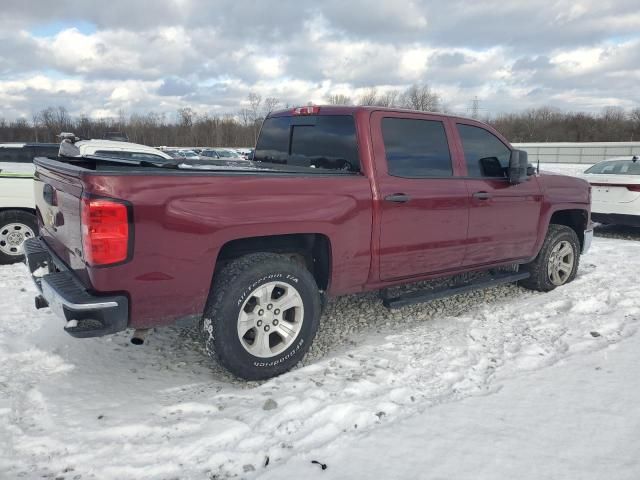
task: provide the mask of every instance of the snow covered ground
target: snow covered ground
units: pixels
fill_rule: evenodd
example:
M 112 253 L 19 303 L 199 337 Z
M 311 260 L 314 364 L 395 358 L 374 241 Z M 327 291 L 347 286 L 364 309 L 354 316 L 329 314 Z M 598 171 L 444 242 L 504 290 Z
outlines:
M 280 478 L 286 474 L 315 478 L 527 478 L 640 479 L 640 378 L 636 366 L 640 361 L 640 299 L 636 282 L 640 264 L 640 242 L 596 237 L 591 254 L 583 257 L 578 277 L 572 284 L 543 295 L 510 285 L 389 312 L 373 294 L 349 296 L 330 302 L 318 339 L 304 365 L 287 374 L 263 383 L 237 381 L 206 361 L 188 331 L 165 329 L 152 334 L 143 348 L 130 345 L 127 334 L 78 341 L 63 333 L 61 322 L 50 313 L 32 308 L 34 290 L 22 264 L 0 268 L 0 478 L 148 479 Z

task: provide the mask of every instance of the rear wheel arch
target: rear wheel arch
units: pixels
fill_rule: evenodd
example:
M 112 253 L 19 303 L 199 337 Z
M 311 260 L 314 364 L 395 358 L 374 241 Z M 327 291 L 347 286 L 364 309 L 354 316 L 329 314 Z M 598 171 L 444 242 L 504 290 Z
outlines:
M 286 234 L 239 238 L 226 242 L 219 251 L 215 262 L 214 275 L 230 262 L 245 255 L 256 253 L 275 253 L 289 256 L 309 270 L 313 276 L 320 290 L 326 291 L 330 287 L 332 258 L 330 238 L 326 234 L 316 233 L 300 233 L 298 234 Z

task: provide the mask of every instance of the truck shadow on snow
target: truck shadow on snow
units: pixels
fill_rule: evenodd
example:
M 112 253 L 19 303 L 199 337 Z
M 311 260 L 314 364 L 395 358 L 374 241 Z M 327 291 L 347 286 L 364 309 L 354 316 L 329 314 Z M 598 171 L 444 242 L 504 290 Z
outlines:
M 620 239 L 633 240 L 640 241 L 640 227 L 627 226 L 623 225 L 597 225 L 594 230 L 594 235 L 598 237 Z

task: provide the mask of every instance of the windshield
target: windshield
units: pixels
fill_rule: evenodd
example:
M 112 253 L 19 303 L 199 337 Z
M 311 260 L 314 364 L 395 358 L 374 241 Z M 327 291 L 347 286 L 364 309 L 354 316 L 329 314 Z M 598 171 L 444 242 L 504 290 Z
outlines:
M 283 164 L 300 167 L 316 168 L 356 172 L 360 170 L 354 119 L 351 115 L 311 115 L 307 116 L 277 117 L 268 118 L 264 123 L 258 140 L 253 159 L 258 162 Z
M 180 154 L 180 155 L 187 158 L 193 157 L 197 157 L 198 156 L 195 152 L 189 151 L 183 151 L 178 153 Z
M 628 175 L 640 175 L 640 161 L 626 160 L 617 160 L 613 161 L 607 161 L 596 164 L 585 171 L 588 174 L 605 174 Z

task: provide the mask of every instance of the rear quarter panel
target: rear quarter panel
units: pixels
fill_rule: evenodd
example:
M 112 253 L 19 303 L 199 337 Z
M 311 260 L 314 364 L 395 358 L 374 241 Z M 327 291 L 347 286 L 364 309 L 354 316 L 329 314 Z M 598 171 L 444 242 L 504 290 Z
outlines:
M 331 243 L 331 294 L 343 294 L 361 289 L 369 273 L 372 212 L 370 181 L 364 176 L 340 175 L 312 175 L 305 177 L 269 177 L 262 175 L 195 175 L 174 173 L 165 175 L 87 175 L 84 180 L 85 193 L 122 199 L 133 204 L 134 228 L 134 249 L 131 261 L 121 265 L 103 268 L 88 268 L 87 273 L 93 288 L 98 291 L 124 290 L 131 296 L 131 327 L 145 327 L 168 324 L 183 316 L 198 314 L 203 311 L 210 287 L 218 253 L 225 243 L 237 239 L 270 235 L 300 233 L 318 233 L 326 235 Z

